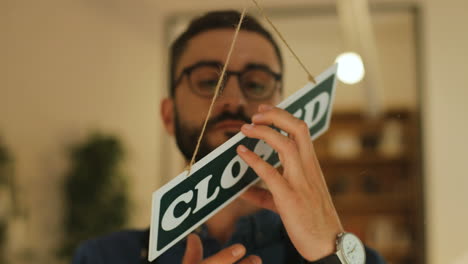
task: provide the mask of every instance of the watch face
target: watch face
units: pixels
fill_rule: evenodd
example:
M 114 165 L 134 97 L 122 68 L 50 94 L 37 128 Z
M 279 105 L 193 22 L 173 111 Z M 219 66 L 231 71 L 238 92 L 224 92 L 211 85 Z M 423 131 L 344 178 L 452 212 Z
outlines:
M 363 245 L 359 239 L 359 238 L 354 235 L 349 233 L 345 233 L 342 238 L 341 243 L 341 249 L 347 263 L 350 264 L 364 264 L 365 262 L 365 250 Z

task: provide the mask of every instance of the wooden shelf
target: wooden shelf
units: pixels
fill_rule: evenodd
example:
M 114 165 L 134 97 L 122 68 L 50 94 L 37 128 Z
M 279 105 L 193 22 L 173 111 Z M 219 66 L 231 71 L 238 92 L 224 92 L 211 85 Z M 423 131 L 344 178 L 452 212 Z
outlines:
M 424 225 L 422 210 L 422 194 L 420 162 L 418 132 L 418 124 L 414 114 L 407 111 L 391 111 L 378 120 L 368 121 L 362 115 L 356 112 L 348 113 L 334 113 L 328 132 L 313 142 L 336 208 L 344 226 L 347 230 L 355 233 L 372 247 L 371 241 L 380 241 L 380 245 L 386 244 L 385 248 L 374 247 L 390 264 L 422 264 L 424 253 L 424 235 L 420 227 Z M 401 130 L 401 155 L 390 157 L 379 154 L 379 140 L 383 138 L 383 131 L 388 121 L 399 123 Z M 353 140 L 351 144 L 362 144 L 354 148 L 357 153 L 351 158 L 339 158 L 331 153 L 340 154 L 338 146 L 343 146 L 333 141 L 342 138 L 345 133 L 348 140 Z
M 407 202 L 408 201 L 408 197 L 402 195 L 388 194 L 367 195 L 361 194 L 357 194 L 355 195 L 338 195 L 333 197 L 333 200 L 338 213 L 352 214 L 371 213 L 404 213 L 409 212 L 410 208 Z
M 330 157 L 319 156 L 320 164 L 323 166 L 355 166 L 353 167 L 360 166 L 379 166 L 384 165 L 382 166 L 408 165 L 411 161 L 409 158 L 405 157 L 392 158 L 382 157 L 374 155 L 368 155 L 364 156 L 359 156 L 358 158 L 348 159 L 342 159 Z
M 389 263 L 414 263 L 409 261 L 414 261 L 415 257 L 409 247 L 402 248 L 396 247 L 390 247 L 388 248 L 375 248 L 388 262 Z

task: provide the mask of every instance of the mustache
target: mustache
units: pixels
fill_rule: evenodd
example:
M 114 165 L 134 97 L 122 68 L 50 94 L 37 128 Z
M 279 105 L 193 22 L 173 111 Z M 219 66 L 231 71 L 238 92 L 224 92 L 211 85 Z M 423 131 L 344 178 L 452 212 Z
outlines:
M 231 112 L 225 111 L 220 114 L 217 116 L 209 120 L 207 124 L 207 127 L 211 127 L 217 124 L 218 123 L 228 120 L 235 120 L 242 121 L 246 123 L 250 123 L 251 121 L 250 117 L 248 117 L 243 109 L 240 109 L 236 112 Z

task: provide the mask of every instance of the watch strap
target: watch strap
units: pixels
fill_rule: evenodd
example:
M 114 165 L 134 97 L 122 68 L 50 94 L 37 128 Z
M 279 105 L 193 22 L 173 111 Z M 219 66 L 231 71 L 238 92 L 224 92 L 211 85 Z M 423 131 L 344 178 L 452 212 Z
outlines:
M 312 264 L 342 264 L 340 259 L 339 258 L 336 254 L 332 254 L 330 255 L 325 257 L 321 259 L 314 261 L 309 261 L 305 263 Z

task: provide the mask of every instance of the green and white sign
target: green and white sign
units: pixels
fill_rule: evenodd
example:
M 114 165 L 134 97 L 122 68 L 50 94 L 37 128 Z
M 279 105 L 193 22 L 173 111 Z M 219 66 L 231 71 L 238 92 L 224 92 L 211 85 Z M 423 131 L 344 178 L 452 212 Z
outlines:
M 270 164 L 276 166 L 280 165 L 277 153 L 262 140 L 247 138 L 241 133 L 239 133 L 193 165 L 190 176 L 185 171 L 153 193 L 152 202 L 152 215 L 149 246 L 149 254 L 148 258 L 151 262 L 203 223 L 210 217 L 227 205 L 249 187 L 256 182 L 259 178 L 254 172 L 236 153 L 236 146 L 242 144 L 256 153 Z M 330 119 L 335 88 L 337 65 L 334 65 L 318 76 L 316 85 L 310 83 L 278 105 L 306 123 L 309 127 L 311 139 L 315 139 L 328 129 Z

